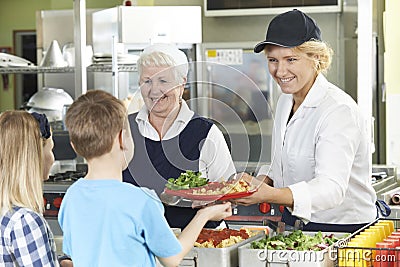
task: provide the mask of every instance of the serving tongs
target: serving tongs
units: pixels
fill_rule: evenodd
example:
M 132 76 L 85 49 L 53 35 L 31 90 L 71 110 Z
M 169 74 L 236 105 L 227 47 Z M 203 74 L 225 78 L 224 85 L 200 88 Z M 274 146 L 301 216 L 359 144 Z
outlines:
M 284 222 L 280 221 L 274 221 L 266 219 L 263 222 L 263 224 L 271 228 L 272 229 L 274 233 L 279 234 L 286 232 L 292 232 L 298 230 L 302 230 L 303 228 L 304 222 L 299 219 L 296 220 L 294 226 L 286 225 Z

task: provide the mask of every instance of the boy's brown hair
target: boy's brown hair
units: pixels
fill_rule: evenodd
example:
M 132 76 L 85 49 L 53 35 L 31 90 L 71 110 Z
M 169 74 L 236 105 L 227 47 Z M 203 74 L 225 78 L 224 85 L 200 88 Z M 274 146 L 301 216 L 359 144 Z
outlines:
M 66 115 L 66 125 L 70 136 L 70 140 L 73 144 L 76 152 L 87 160 L 101 156 L 111 151 L 114 140 L 119 132 L 122 130 L 127 122 L 127 111 L 122 101 L 116 98 L 112 95 L 102 90 L 90 90 L 85 94 L 78 97 L 69 108 Z

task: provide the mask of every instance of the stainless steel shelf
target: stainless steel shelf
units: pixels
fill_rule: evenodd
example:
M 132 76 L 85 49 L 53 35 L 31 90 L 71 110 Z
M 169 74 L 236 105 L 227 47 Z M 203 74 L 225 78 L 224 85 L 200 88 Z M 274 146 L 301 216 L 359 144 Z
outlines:
M 69 73 L 74 72 L 75 67 L 64 67 L 60 68 L 48 67 L 39 67 L 34 66 L 30 67 L 22 67 L 0 68 L 0 73 L 5 74 L 26 74 L 45 73 Z
M 92 65 L 87 68 L 87 70 L 90 72 L 112 72 L 112 65 Z M 119 65 L 118 67 L 118 71 L 121 72 L 136 72 L 137 70 L 137 65 Z
M 25 74 L 46 73 L 73 73 L 76 69 L 73 67 L 63 67 L 59 68 L 51 67 L 39 67 L 33 66 L 31 67 L 10 67 L 6 68 L 4 67 L 0 67 L 0 74 Z M 87 72 L 112 72 L 112 65 L 92 65 L 87 67 Z M 118 72 L 137 72 L 137 65 L 118 65 Z

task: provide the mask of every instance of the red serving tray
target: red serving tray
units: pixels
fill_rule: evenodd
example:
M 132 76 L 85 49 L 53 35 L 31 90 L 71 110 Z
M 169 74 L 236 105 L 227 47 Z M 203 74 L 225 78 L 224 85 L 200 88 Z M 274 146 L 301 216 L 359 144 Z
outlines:
M 254 189 L 249 191 L 224 194 L 209 195 L 197 194 L 193 194 L 193 190 L 197 190 L 202 188 L 205 187 L 209 189 L 217 188 L 223 186 L 221 183 L 216 182 L 212 182 L 202 187 L 193 188 L 189 189 L 177 190 L 173 190 L 166 188 L 164 190 L 165 193 L 171 195 L 178 196 L 182 197 L 186 199 L 193 200 L 211 201 L 218 200 L 227 200 L 231 199 L 240 198 L 252 195 L 253 193 L 257 191 L 257 189 Z

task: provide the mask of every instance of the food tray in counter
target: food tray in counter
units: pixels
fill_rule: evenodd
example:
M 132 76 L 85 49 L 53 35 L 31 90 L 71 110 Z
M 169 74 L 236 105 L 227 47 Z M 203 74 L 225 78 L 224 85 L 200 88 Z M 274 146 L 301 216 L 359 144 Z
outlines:
M 317 251 L 309 250 L 284 250 L 262 249 L 255 249 L 251 248 L 251 242 L 249 242 L 238 248 L 239 267 L 283 267 L 287 266 L 296 267 L 333 267 L 335 263 L 334 244 L 322 250 Z M 339 238 L 343 238 L 349 234 L 347 233 L 329 233 L 323 232 L 322 235 L 333 235 Z M 307 235 L 315 235 L 317 232 L 302 232 Z M 258 241 L 264 238 L 260 238 L 253 241 Z
M 238 248 L 241 246 L 258 239 L 265 237 L 265 231 L 255 231 L 253 236 L 239 242 L 230 246 L 222 248 L 215 248 L 193 247 L 192 249 L 184 258 L 180 266 L 206 267 L 218 266 L 219 267 L 238 267 Z

